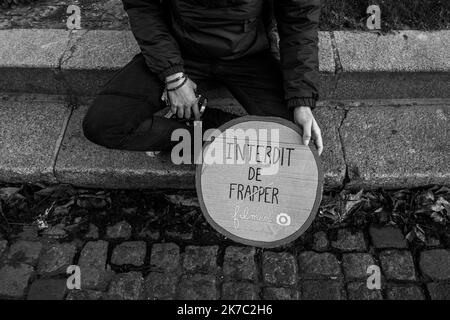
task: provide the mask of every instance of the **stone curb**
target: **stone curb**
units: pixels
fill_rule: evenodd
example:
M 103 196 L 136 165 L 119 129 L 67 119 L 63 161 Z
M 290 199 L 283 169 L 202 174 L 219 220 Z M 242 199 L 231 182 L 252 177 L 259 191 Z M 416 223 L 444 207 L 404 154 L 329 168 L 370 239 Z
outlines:
M 448 87 L 450 80 L 450 29 L 432 32 L 412 31 L 400 31 L 385 35 L 368 32 L 353 32 L 347 31 L 319 32 L 319 49 L 321 80 L 321 99 L 393 99 L 416 98 L 450 98 Z M 94 95 L 110 76 L 123 66 L 138 52 L 138 47 L 130 31 L 84 30 L 73 32 L 56 29 L 14 29 L 0 31 L 0 41 L 3 45 L 0 49 L 0 71 L 3 75 L 0 81 L 0 91 L 7 92 L 48 93 L 57 94 Z
M 0 99 L 0 121 L 3 125 L 0 140 L 0 182 L 29 182 L 68 183 L 85 187 L 116 188 L 165 188 L 194 189 L 194 166 L 174 166 L 171 162 L 169 153 L 151 157 L 142 152 L 130 152 L 111 150 L 94 145 L 85 138 L 81 131 L 81 121 L 87 109 L 86 104 L 76 107 L 53 96 L 18 96 L 2 95 Z M 450 139 L 448 125 L 450 114 L 450 103 L 428 104 L 410 101 L 409 105 L 398 106 L 391 103 L 383 106 L 379 101 L 377 105 L 361 105 L 343 106 L 329 105 L 316 108 L 316 118 L 323 130 L 325 149 L 321 158 L 324 169 L 326 189 L 337 188 L 399 188 L 423 186 L 434 184 L 447 184 L 450 179 Z

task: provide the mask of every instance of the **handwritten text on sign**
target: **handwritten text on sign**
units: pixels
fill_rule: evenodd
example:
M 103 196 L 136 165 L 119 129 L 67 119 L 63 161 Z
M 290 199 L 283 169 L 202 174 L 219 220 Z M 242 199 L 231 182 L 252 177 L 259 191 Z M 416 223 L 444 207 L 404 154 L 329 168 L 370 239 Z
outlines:
M 294 148 L 290 147 L 278 147 L 263 145 L 244 144 L 243 147 L 238 144 L 226 144 L 230 147 L 228 150 L 234 153 L 234 158 L 251 163 L 261 163 L 282 166 L 291 166 L 291 156 Z M 278 195 L 279 193 L 279 188 L 261 185 L 252 185 L 240 183 L 230 183 L 229 188 L 229 199 L 253 201 L 269 203 L 279 203 Z M 262 182 L 262 178 L 261 167 L 249 166 L 247 177 L 248 181 Z M 231 157 L 228 153 L 227 158 Z

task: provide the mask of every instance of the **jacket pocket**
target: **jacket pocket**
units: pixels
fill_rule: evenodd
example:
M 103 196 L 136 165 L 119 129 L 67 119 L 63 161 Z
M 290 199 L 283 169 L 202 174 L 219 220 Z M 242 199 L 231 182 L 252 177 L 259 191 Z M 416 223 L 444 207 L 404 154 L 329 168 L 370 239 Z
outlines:
M 236 33 L 246 33 L 255 30 L 257 27 L 257 18 L 252 19 L 219 21 L 215 20 L 207 20 L 207 19 L 199 21 L 200 20 L 192 21 L 189 19 L 183 19 L 181 25 L 187 30 L 205 32 L 212 32 L 219 33 L 222 31 L 226 31 Z

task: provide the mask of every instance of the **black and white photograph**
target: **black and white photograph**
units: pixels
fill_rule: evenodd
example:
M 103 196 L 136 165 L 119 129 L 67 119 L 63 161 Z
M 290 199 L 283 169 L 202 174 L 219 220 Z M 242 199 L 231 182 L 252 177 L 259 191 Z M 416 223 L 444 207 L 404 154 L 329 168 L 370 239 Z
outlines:
M 139 300 L 142 305 L 173 319 L 272 318 L 307 305 L 306 301 L 357 300 L 450 300 L 450 0 L 0 0 L 0 299 L 7 303 L 19 300 Z

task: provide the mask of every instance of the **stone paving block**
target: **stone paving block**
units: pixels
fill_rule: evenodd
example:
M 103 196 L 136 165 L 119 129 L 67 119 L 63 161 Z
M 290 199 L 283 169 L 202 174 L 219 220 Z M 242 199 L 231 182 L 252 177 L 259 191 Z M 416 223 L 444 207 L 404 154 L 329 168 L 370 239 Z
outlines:
M 91 290 L 70 290 L 66 297 L 66 300 L 98 300 L 102 299 L 103 295 L 104 295 L 103 292 Z
M 324 182 L 326 187 L 329 188 L 342 187 L 345 176 L 346 167 L 343 154 L 341 142 L 338 130 L 344 118 L 345 111 L 325 106 L 326 107 L 317 107 L 314 111 L 314 115 L 318 123 L 322 130 L 324 149 L 323 153 L 320 158 L 323 166 L 324 174 Z
M 352 282 L 347 285 L 347 289 L 348 297 L 349 300 L 380 300 L 384 299 L 382 297 L 381 290 L 374 289 L 372 290 L 367 288 L 367 283 L 365 282 Z
M 151 249 L 151 253 L 150 264 L 152 270 L 155 271 L 166 272 L 170 272 L 177 271 L 180 266 L 180 252 L 179 248 L 176 244 L 172 243 L 165 243 L 163 244 L 154 244 Z
M 140 272 L 136 272 L 132 272 L 117 274 L 112 281 L 109 288 L 108 293 L 108 299 L 115 300 L 137 300 L 142 298 L 144 280 Z
M 299 300 L 301 296 L 299 291 L 295 289 L 285 288 L 268 287 L 263 289 L 263 296 L 264 300 Z
M 442 249 L 435 249 L 421 252 L 419 265 L 421 270 L 424 275 L 434 280 L 450 280 L 450 251 Z
M 217 263 L 218 246 L 207 246 L 203 247 L 193 246 L 187 246 L 184 253 L 183 265 L 184 269 L 188 272 L 195 273 L 216 273 L 218 268 Z
M 81 288 L 84 289 L 96 290 L 101 291 L 105 291 L 108 287 L 114 277 L 116 273 L 113 271 L 108 269 L 104 270 L 99 269 L 95 268 L 85 268 L 81 271 L 83 275 L 81 278 Z
M 371 226 L 369 230 L 370 235 L 374 246 L 379 249 L 393 248 L 400 249 L 407 248 L 408 244 L 400 229 L 393 227 L 379 227 Z
M 6 92 L 23 92 L 60 93 L 63 89 L 54 70 L 59 66 L 59 61 L 68 45 L 69 39 L 69 31 L 63 30 L 31 29 L 11 29 L 9 30 L 0 30 L 0 42 L 2 45 L 0 48 L 0 73 L 3 75 L 0 78 L 0 88 Z
M 349 111 L 341 129 L 345 148 L 350 180 L 349 187 L 384 188 L 404 188 L 435 184 L 446 184 L 450 178 L 450 130 L 448 130 L 448 120 L 450 116 L 450 107 L 437 105 L 433 106 L 387 107 L 368 107 L 354 108 Z
M 411 254 L 409 251 L 387 250 L 380 253 L 379 258 L 380 256 L 382 270 L 387 279 L 404 280 L 416 280 L 416 274 L 413 259 Z
M 79 258 L 78 265 L 82 268 L 94 268 L 105 269 L 106 265 L 107 256 L 108 248 L 108 242 L 101 240 L 97 241 L 92 241 L 87 243 L 82 250 Z
M 63 300 L 67 290 L 66 279 L 41 279 L 33 282 L 30 287 L 27 297 L 28 300 Z
M 0 297 L 17 298 L 23 297 L 26 289 L 30 280 L 34 273 L 33 267 L 26 264 L 19 264 L 17 265 L 5 265 L 0 268 Z
M 114 275 L 114 272 L 106 269 L 107 256 L 108 250 L 108 242 L 101 240 L 97 241 L 92 241 L 87 243 L 82 250 L 80 256 L 78 263 L 82 273 L 81 282 L 81 286 L 83 290 L 91 289 L 103 291 L 106 290 Z
M 2 125 L 0 129 L 0 180 L 7 182 L 36 182 L 40 181 L 49 182 L 55 182 L 55 178 L 53 174 L 53 166 L 55 155 L 62 133 L 63 128 L 71 111 L 62 103 L 36 101 L 30 102 L 18 101 L 0 100 L 0 122 Z
M 177 294 L 177 298 L 181 300 L 217 300 L 219 296 L 217 288 L 217 281 L 215 276 L 211 275 L 205 275 L 197 274 L 195 275 L 183 275 L 179 284 Z
M 125 242 L 120 244 L 114 248 L 112 255 L 111 262 L 117 265 L 133 265 L 138 267 L 143 265 L 146 254 L 146 250 L 147 244 L 143 241 L 131 241 Z
M 386 293 L 388 299 L 391 300 L 424 300 L 425 298 L 421 288 L 415 285 L 392 285 L 387 288 Z
M 49 275 L 66 274 L 67 267 L 73 264 L 73 260 L 76 252 L 76 248 L 73 244 L 65 243 L 57 244 L 52 244 L 45 248 L 42 253 L 37 267 L 37 272 L 42 275 Z
M 367 246 L 364 238 L 364 234 L 360 231 L 352 231 L 345 229 L 339 229 L 336 240 L 331 242 L 331 246 L 336 249 L 343 251 L 367 251 Z
M 179 279 L 179 275 L 172 273 L 166 273 L 152 272 L 145 278 L 144 287 L 144 295 L 145 299 L 154 300 L 170 300 L 175 299 L 176 291 L 176 287 L 178 283 Z
M 342 261 L 344 272 L 346 279 L 357 279 L 366 278 L 370 275 L 367 272 L 368 267 L 376 264 L 373 258 L 370 254 L 362 253 L 351 253 L 347 254 L 343 254 Z
M 302 294 L 302 300 L 346 300 L 346 295 L 345 290 L 343 285 L 340 281 L 326 280 L 306 280 L 302 281 L 300 285 Z
M 308 252 L 303 252 L 298 256 L 299 268 L 299 274 L 300 278 L 305 279 L 316 279 L 321 278 L 330 279 L 334 279 L 342 277 L 341 268 L 336 256 L 330 253 L 318 253 L 307 251 Z
M 55 174 L 59 182 L 88 187 L 115 188 L 172 188 L 194 188 L 194 166 L 186 165 L 174 166 L 170 158 L 170 153 L 162 153 L 155 157 L 149 157 L 143 152 L 130 152 L 107 149 L 89 142 L 82 133 L 82 119 L 87 110 L 86 105 L 75 110 L 70 121 L 65 135 L 62 144 L 55 167 Z
M 343 70 L 341 74 L 334 94 L 344 99 L 407 98 L 436 98 L 449 97 L 448 83 L 450 79 L 449 54 L 444 43 L 449 41 L 450 34 L 447 30 L 434 32 L 408 31 L 401 31 L 395 34 L 383 35 L 364 32 L 346 32 L 338 31 L 334 32 L 336 44 Z
M 81 288 L 86 291 L 87 289 L 92 290 L 105 291 L 108 287 L 115 275 L 115 272 L 111 270 L 88 267 L 81 268 Z
M 320 252 L 328 250 L 329 242 L 327 238 L 327 234 L 325 232 L 321 231 L 319 232 L 317 232 L 313 235 L 313 239 L 312 250 L 316 251 L 320 251 Z
M 264 252 L 262 258 L 262 269 L 263 279 L 265 283 L 275 285 L 286 286 L 290 286 L 294 285 L 297 281 L 298 269 L 296 260 L 294 256 L 289 253 L 284 252 L 280 253 L 268 252 Z
M 25 263 L 34 266 L 37 264 L 42 248 L 42 244 L 40 242 L 20 240 L 13 243 L 10 247 L 7 255 L 6 260 L 11 263 Z M 1 249 L 0 251 L 0 257 L 1 255 Z
M 255 248 L 251 247 L 236 247 L 230 246 L 226 248 L 223 267 L 223 271 L 225 278 L 229 280 L 233 279 L 240 280 L 256 280 L 257 276 L 257 268 L 255 260 Z
M 66 53 L 62 60 L 61 68 L 66 79 L 71 87 L 77 94 L 88 95 L 92 95 L 98 92 L 98 91 L 113 74 L 132 60 L 133 56 L 140 52 L 139 48 L 131 32 L 127 31 L 111 30 L 90 30 L 79 38 L 73 50 Z
M 450 284 L 448 283 L 441 283 L 437 282 L 439 283 L 431 283 L 427 284 L 427 288 L 429 293 L 432 300 L 450 300 Z
M 106 234 L 108 238 L 115 239 L 124 239 L 126 240 L 130 238 L 132 233 L 132 229 L 131 225 L 127 222 L 125 221 L 121 221 L 112 226 L 108 226 L 107 229 Z
M 245 282 L 225 282 L 222 287 L 222 295 L 221 299 L 228 300 L 259 300 L 258 289 L 254 284 Z

